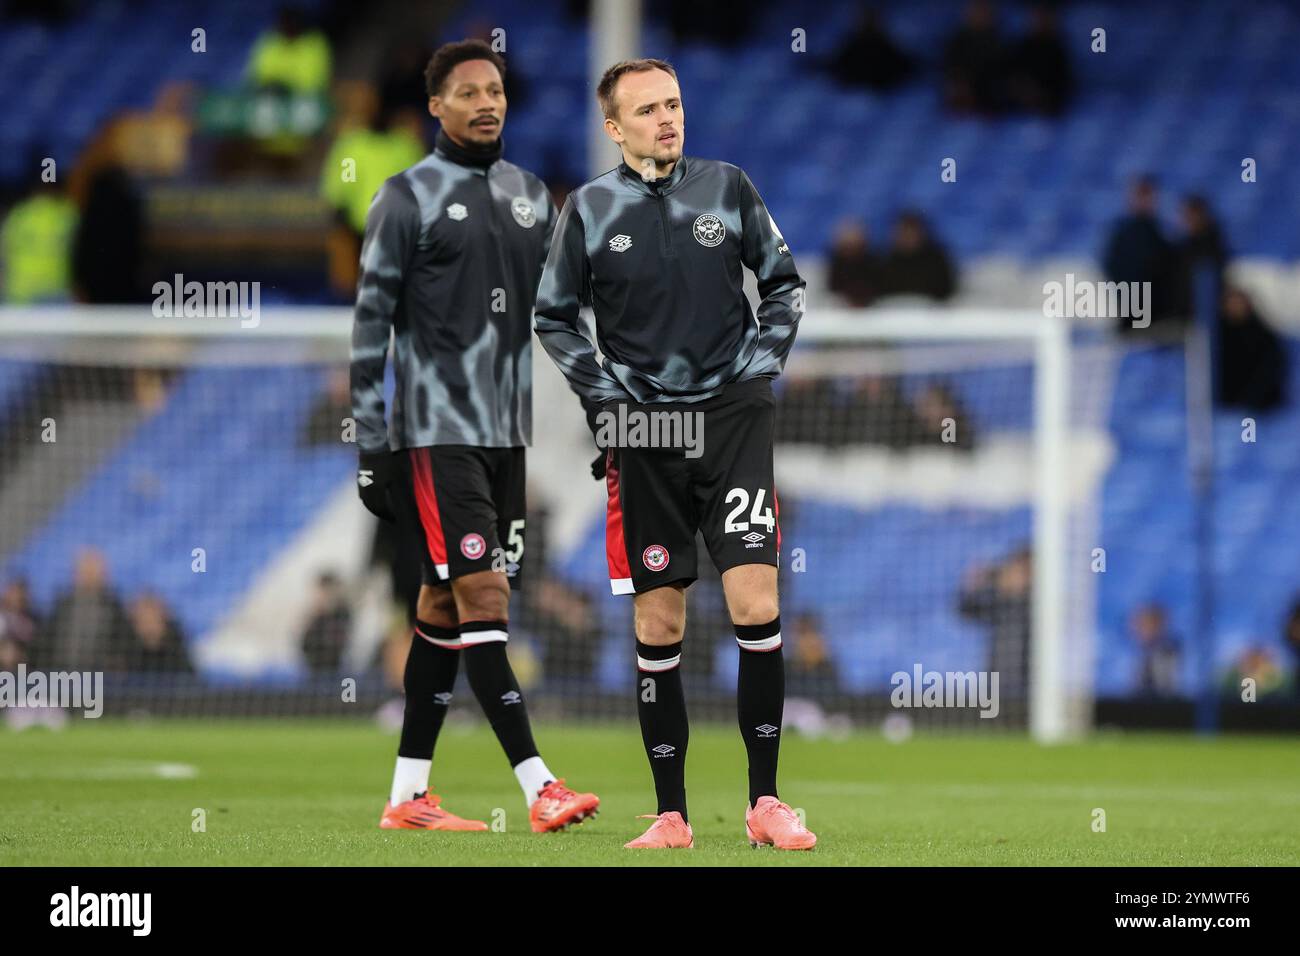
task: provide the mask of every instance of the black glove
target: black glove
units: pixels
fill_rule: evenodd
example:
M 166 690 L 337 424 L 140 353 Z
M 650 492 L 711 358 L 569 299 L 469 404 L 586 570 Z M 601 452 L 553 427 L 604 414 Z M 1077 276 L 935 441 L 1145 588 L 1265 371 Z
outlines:
M 585 414 L 588 427 L 595 439 L 599 431 L 597 416 L 603 411 L 613 411 L 615 402 L 595 403 L 584 398 L 581 401 Z M 606 476 L 607 449 L 603 448 L 597 443 L 599 454 L 591 463 L 591 473 L 594 480 L 603 480 Z
M 366 508 L 378 518 L 388 521 L 394 521 L 395 517 L 389 502 L 388 491 L 398 472 L 397 460 L 392 452 L 385 451 L 374 453 L 360 453 L 357 480 L 359 497 Z

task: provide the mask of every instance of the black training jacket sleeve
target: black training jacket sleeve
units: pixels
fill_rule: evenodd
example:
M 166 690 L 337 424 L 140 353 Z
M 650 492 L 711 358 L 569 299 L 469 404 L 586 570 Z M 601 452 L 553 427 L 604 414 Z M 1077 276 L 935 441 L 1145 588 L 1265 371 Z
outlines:
M 569 382 L 571 388 L 586 402 L 599 402 L 627 397 L 617 381 L 597 362 L 595 347 L 588 337 L 580 315 L 581 306 L 590 302 L 587 292 L 588 269 L 583 222 L 571 198 L 566 200 L 557 222 L 540 284 L 535 310 L 534 328 L 543 346 Z
M 352 332 L 350 381 L 357 445 L 363 454 L 383 451 L 389 447 L 385 418 L 384 375 L 394 317 L 402 292 L 405 275 L 419 236 L 420 218 L 418 204 L 409 186 L 396 177 L 387 181 L 376 194 L 368 212 L 360 260 L 360 271 Z
M 755 275 L 761 300 L 757 315 L 760 331 L 758 345 L 748 371 L 752 375 L 779 375 L 793 345 L 798 325 L 803 313 L 806 283 L 799 275 L 787 245 L 756 189 L 746 174 L 741 170 L 739 178 L 739 207 L 742 225 L 742 261 Z

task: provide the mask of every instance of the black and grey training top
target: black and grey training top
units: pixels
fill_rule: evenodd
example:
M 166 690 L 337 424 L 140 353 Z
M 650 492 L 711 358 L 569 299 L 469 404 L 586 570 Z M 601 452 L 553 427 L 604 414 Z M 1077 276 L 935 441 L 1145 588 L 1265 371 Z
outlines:
M 683 157 L 666 178 L 647 182 L 625 163 L 573 191 L 561 211 L 538 294 L 534 324 L 543 345 L 585 403 L 632 397 L 637 403 L 695 402 L 717 394 L 728 384 L 760 376 L 779 376 L 792 345 L 803 308 L 804 286 L 786 244 L 751 181 L 739 167 L 723 162 Z M 762 301 L 756 318 L 743 291 L 743 265 L 755 273 Z M 599 364 L 578 314 L 581 306 L 591 305 L 603 364 Z
M 351 345 L 351 391 L 357 443 L 362 452 L 451 444 L 514 448 L 531 444 L 531 316 L 538 283 L 556 220 L 554 204 L 540 178 L 500 158 L 500 149 L 484 154 L 461 148 L 440 132 L 435 150 L 420 162 L 387 180 L 374 197 L 367 217 Z M 394 334 L 395 395 L 387 430 L 385 426 L 384 372 L 391 328 Z

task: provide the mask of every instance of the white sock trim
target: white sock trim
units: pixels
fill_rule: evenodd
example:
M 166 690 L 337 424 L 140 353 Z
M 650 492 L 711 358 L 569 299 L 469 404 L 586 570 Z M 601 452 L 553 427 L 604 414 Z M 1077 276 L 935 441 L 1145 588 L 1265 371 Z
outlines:
M 524 794 L 526 802 L 530 807 L 536 800 L 542 788 L 551 781 L 557 779 L 549 770 L 540 756 L 535 756 L 526 759 L 514 767 L 514 772 Z
M 767 638 L 763 638 L 755 641 L 744 641 L 737 638 L 737 642 L 742 650 L 751 651 L 770 651 L 781 647 L 782 642 L 780 633 Z
M 412 798 L 417 794 L 428 789 L 428 782 L 432 760 L 397 756 L 390 794 L 390 803 L 395 806 Z
M 488 630 L 461 632 L 460 637 L 461 646 L 467 647 L 492 642 L 508 642 L 508 631 L 499 630 Z
M 637 665 L 639 670 L 645 672 L 663 672 L 677 667 L 680 663 L 681 655 L 679 654 L 668 659 L 660 660 L 650 660 L 637 656 Z

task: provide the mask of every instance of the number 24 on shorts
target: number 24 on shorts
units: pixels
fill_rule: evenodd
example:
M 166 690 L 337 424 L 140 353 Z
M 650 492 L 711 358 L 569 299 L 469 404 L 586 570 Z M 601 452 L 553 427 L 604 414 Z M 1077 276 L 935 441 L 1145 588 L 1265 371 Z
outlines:
M 728 513 L 724 525 L 724 533 L 749 531 L 751 524 L 762 526 L 771 534 L 775 529 L 776 521 L 772 508 L 763 508 L 765 497 L 765 489 L 759 488 L 753 498 L 753 506 L 750 511 L 748 521 L 738 521 L 734 519 L 743 514 L 750 504 L 750 495 L 744 488 L 736 487 L 727 492 L 725 500 L 728 505 L 736 502 L 735 507 Z

